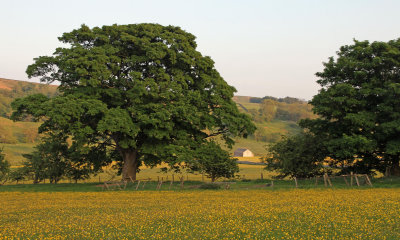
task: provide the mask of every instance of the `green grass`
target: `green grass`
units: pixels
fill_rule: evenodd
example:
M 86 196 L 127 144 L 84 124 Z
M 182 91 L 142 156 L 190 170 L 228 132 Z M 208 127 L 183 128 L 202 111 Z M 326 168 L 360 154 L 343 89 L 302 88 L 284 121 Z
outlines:
M 95 192 L 104 191 L 103 187 L 103 182 L 96 182 L 92 179 L 93 182 L 86 182 L 70 183 L 66 181 L 56 184 L 45 183 L 33 184 L 23 183 L 25 184 L 11 184 L 0 186 L 0 192 L 84 192 Z M 342 178 L 331 178 L 332 186 L 325 186 L 322 178 L 317 179 L 319 184 L 315 185 L 315 179 L 298 180 L 298 189 L 358 189 L 391 188 L 400 188 L 400 177 L 389 177 L 385 178 L 381 178 L 371 179 L 373 186 L 371 187 L 364 183 L 363 179 L 359 178 L 360 182 L 360 186 L 357 186 L 355 181 L 352 186 L 347 185 Z M 248 179 L 236 180 L 220 179 L 223 181 L 221 189 L 225 189 L 225 182 L 230 182 L 230 190 L 250 190 L 254 189 L 275 190 L 287 190 L 296 189 L 295 183 L 293 179 L 276 180 L 272 180 L 269 176 L 264 176 L 270 179 L 258 179 L 252 180 Z M 185 176 L 184 188 L 182 189 L 179 181 L 176 177 L 172 185 L 171 183 L 171 176 L 168 180 L 165 178 L 160 190 L 166 191 L 169 190 L 180 191 L 184 190 L 185 191 L 199 190 L 203 182 L 199 180 L 189 180 L 188 182 Z M 144 181 L 142 180 L 138 190 L 155 191 L 158 184 L 157 179 L 153 179 L 152 181 L 146 181 L 145 187 L 143 185 Z M 136 191 L 137 183 L 129 183 L 124 191 Z M 110 191 L 122 191 L 116 186 L 110 186 Z M 350 179 L 348 179 L 348 183 L 350 184 Z
M 274 120 L 270 122 L 258 123 L 256 124 L 258 128 L 264 128 L 264 130 L 268 133 L 274 133 L 291 134 L 295 134 L 299 132 L 301 130 L 297 123 L 290 121 L 286 121 Z
M 241 102 L 243 103 L 239 103 L 242 104 L 247 110 L 256 109 L 254 110 L 259 110 L 260 108 L 260 104 L 258 103 L 253 103 L 247 102 L 249 103 Z
M 0 147 L 4 147 L 5 159 L 10 162 L 11 166 L 20 166 L 25 159 L 22 155 L 23 154 L 31 153 L 32 152 L 35 145 L 34 143 L 19 143 L 15 144 L 0 144 Z

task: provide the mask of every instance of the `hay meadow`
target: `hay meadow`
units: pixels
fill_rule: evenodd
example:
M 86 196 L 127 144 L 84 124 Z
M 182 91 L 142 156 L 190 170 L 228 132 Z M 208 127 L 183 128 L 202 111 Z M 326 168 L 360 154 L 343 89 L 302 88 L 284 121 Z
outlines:
M 191 191 L 83 192 L 54 192 L 50 193 L 0 192 L 0 239 L 400 239 L 400 189 L 335 189 L 298 189 L 296 190 L 253 190 L 231 191 L 227 190 L 211 191 Z

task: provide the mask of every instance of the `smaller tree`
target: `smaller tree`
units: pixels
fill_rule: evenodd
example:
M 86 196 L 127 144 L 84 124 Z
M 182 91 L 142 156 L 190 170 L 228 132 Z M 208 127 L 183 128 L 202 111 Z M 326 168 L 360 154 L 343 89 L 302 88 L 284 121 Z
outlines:
M 270 155 L 263 160 L 267 163 L 266 169 L 279 172 L 278 178 L 283 178 L 287 176 L 294 177 L 310 177 L 322 174 L 322 164 L 325 157 L 325 147 L 323 146 L 322 141 L 315 136 L 309 133 L 302 133 L 297 135 L 286 137 L 288 136 L 283 136 L 281 140 L 269 146 L 268 150 Z
M 10 181 L 16 181 L 18 185 L 18 182 L 24 180 L 27 175 L 28 177 L 28 174 L 25 168 L 21 167 L 23 168 L 16 168 L 16 169 L 11 171 L 9 177 Z
M 200 172 L 206 174 L 207 177 L 211 178 L 212 182 L 215 182 L 219 178 L 223 177 L 228 178 L 234 177 L 235 173 L 240 172 L 235 158 L 232 158 L 227 151 L 223 150 L 216 142 L 211 141 L 201 145 L 196 151 L 196 156 L 194 164 L 192 165 L 192 169 Z
M 71 146 L 67 141 L 68 137 L 59 132 L 53 132 L 42 138 L 42 142 L 35 147 L 34 153 L 22 155 L 28 160 L 24 164 L 24 168 L 27 175 L 32 175 L 34 183 L 38 183 L 46 178 L 50 180 L 50 183 L 57 183 L 63 177 L 67 177 L 72 179 L 76 182 L 79 180 L 89 178 L 90 174 L 99 172 L 104 165 L 111 163 L 111 158 L 107 154 L 106 145 L 97 145 L 97 148 L 92 148 L 76 144 Z
M 4 149 L 0 148 L 0 185 L 4 184 L 8 179 L 10 170 L 10 163 L 5 159 L 5 155 L 3 154 L 3 150 Z
M 47 178 L 46 167 L 45 169 L 46 164 L 40 156 L 40 154 L 36 151 L 32 152 L 34 153 L 28 154 L 23 154 L 23 157 L 27 160 L 23 162 L 23 170 L 30 179 L 32 179 L 34 184 L 40 183 L 42 181 Z

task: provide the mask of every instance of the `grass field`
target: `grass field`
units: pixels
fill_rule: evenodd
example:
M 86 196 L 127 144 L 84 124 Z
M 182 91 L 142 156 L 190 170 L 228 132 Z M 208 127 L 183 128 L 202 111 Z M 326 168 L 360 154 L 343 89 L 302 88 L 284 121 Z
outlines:
M 16 144 L 1 144 L 0 147 L 4 148 L 5 159 L 10 162 L 11 166 L 19 166 L 23 163 L 22 162 L 26 160 L 22 155 L 25 154 L 30 153 L 33 151 L 33 147 L 37 144 L 31 143 L 18 143 Z
M 267 153 L 266 148 L 267 142 L 257 141 L 252 139 L 238 138 L 236 139 L 235 140 L 236 143 L 235 143 L 232 149 L 227 150 L 232 154 L 238 148 L 247 148 L 251 150 L 254 154 L 258 156 L 262 156 L 266 154 Z
M 0 193 L 0 239 L 400 239 L 400 189 L 342 190 L 316 190 L 270 191 L 266 190 L 218 191 L 177 191 L 103 192 L 62 192 L 50 193 L 4 192 Z

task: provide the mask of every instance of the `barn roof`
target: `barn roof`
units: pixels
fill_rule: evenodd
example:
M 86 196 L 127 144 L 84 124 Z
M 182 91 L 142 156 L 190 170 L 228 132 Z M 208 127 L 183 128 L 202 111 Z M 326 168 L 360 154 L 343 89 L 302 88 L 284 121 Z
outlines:
M 242 153 L 248 150 L 249 149 L 243 148 L 237 148 L 239 149 L 235 150 L 235 152 L 240 153 Z

